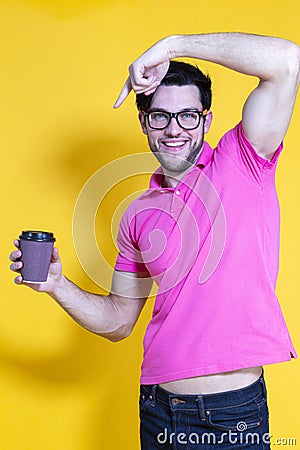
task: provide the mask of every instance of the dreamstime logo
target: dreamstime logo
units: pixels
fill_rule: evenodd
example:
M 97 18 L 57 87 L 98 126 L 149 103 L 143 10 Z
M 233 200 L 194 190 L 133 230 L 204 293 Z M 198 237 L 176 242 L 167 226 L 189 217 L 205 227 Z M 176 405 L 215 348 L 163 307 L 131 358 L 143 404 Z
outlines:
M 157 162 L 151 153 L 138 153 L 119 158 L 109 163 L 98 170 L 88 179 L 78 196 L 73 215 L 73 240 L 76 253 L 81 265 L 89 277 L 99 286 L 107 291 L 111 290 L 111 280 L 114 267 L 109 264 L 103 254 L 97 242 L 95 230 L 95 223 L 98 210 L 108 193 L 121 182 L 136 176 L 153 174 L 157 167 Z M 168 211 L 176 225 L 179 238 L 178 252 L 168 269 L 161 272 L 152 277 L 158 284 L 161 292 L 168 290 L 183 280 L 194 266 L 200 247 L 200 230 L 195 215 L 188 205 L 177 195 L 177 213 Z M 217 268 L 223 253 L 226 237 L 226 223 L 225 214 L 221 200 L 216 190 L 208 178 L 201 172 L 199 177 L 200 183 L 200 189 L 194 189 L 194 185 L 187 185 L 188 181 L 183 181 L 193 194 L 194 202 L 193 211 L 197 206 L 197 202 L 203 206 L 209 219 L 210 227 L 210 245 L 204 262 L 198 275 L 198 279 L 200 284 L 208 280 Z M 134 262 L 142 262 L 147 267 L 157 260 L 166 249 L 168 238 L 162 227 L 150 230 L 148 238 L 149 248 L 141 252 L 136 252 Z M 153 214 L 158 211 L 163 214 L 167 214 L 165 210 L 157 205 L 157 197 L 151 195 L 144 195 L 139 207 L 133 210 L 129 208 L 127 214 L 128 227 L 134 222 L 139 214 Z M 111 225 L 115 223 L 116 217 L 129 198 L 123 198 L 114 212 Z M 142 193 L 140 191 L 131 193 L 130 199 L 136 197 Z M 111 227 L 111 238 L 116 246 L 116 240 Z
M 235 445 L 239 444 L 254 445 L 265 444 L 269 446 L 271 442 L 271 434 L 269 433 L 260 434 L 256 432 L 249 432 L 245 433 L 238 430 L 238 424 L 244 424 L 240 427 L 247 429 L 247 426 L 245 422 L 239 422 L 236 427 L 237 431 L 229 430 L 225 432 L 219 433 L 211 431 L 202 433 L 192 432 L 188 433 L 180 432 L 179 433 L 171 432 L 166 428 L 156 436 L 157 442 L 161 445 L 168 443 L 171 445 L 175 443 L 183 445 L 191 444 L 200 445 L 198 444 L 207 445 L 218 445 L 222 444 L 227 445 Z M 275 445 L 279 445 L 284 442 L 290 442 L 294 446 L 296 441 L 291 439 L 288 441 L 278 437 L 274 443 Z

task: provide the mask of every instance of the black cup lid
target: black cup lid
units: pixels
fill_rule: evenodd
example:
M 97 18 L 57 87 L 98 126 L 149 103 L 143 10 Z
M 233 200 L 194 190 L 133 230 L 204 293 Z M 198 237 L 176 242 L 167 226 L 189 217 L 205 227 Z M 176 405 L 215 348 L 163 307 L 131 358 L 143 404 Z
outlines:
M 54 242 L 55 240 L 54 236 L 52 232 L 38 231 L 32 230 L 28 230 L 26 231 L 22 231 L 22 233 L 19 237 L 20 239 L 33 241 L 48 242 Z

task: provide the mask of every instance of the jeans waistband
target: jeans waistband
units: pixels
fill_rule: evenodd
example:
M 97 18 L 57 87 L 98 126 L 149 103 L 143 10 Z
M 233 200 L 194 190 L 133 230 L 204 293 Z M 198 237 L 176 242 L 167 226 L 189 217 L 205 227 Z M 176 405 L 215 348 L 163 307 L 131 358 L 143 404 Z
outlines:
M 196 395 L 172 393 L 162 388 L 158 385 L 142 385 L 142 388 L 146 394 L 148 394 L 154 405 L 157 400 L 158 401 L 179 409 L 195 408 L 199 402 L 206 408 L 210 409 L 217 408 L 224 404 L 228 407 L 247 403 L 257 397 L 261 394 L 266 397 L 266 388 L 263 374 L 256 381 L 248 386 L 239 389 L 216 393 L 210 394 L 202 394 Z

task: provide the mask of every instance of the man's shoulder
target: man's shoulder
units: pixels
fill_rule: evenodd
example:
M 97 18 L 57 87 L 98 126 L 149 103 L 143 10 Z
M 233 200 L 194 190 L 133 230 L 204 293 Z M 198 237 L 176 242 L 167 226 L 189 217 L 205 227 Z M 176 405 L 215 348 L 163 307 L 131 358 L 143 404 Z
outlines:
M 243 131 L 242 125 L 242 121 L 240 121 L 223 133 L 221 135 L 215 148 L 215 150 L 218 150 L 224 146 L 237 145 L 239 144 L 239 135 L 244 132 Z
M 131 220 L 137 213 L 141 212 L 144 208 L 148 208 L 150 204 L 151 206 L 155 205 L 155 201 L 154 197 L 157 197 L 154 195 L 158 190 L 154 188 L 148 187 L 148 188 L 143 191 L 143 192 L 138 194 L 128 205 L 124 211 L 123 215 L 123 219 L 126 218 Z

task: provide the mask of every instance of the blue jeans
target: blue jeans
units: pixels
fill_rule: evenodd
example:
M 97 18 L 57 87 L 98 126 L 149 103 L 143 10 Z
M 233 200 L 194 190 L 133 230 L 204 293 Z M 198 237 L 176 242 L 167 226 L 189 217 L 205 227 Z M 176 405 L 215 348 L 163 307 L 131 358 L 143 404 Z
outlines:
M 140 427 L 141 449 L 146 450 L 161 449 L 165 450 L 228 449 L 240 449 L 265 450 L 270 449 L 270 442 L 266 386 L 262 375 L 256 382 L 244 388 L 220 393 L 200 395 L 182 395 L 174 394 L 156 385 L 141 385 L 140 398 Z

